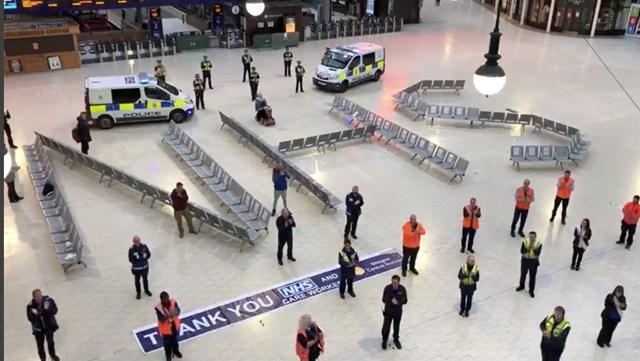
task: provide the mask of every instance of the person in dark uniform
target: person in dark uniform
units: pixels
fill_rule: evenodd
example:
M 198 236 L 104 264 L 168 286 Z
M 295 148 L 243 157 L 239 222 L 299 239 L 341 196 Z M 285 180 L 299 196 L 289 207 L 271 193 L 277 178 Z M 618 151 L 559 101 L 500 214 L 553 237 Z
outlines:
M 81 112 L 77 119 L 77 130 L 79 142 L 81 145 L 81 152 L 84 154 L 88 154 L 89 144 L 92 140 L 86 112 Z
M 302 65 L 300 60 L 298 60 L 295 68 L 296 78 L 296 92 L 297 94 L 299 89 L 302 92 L 304 92 L 303 85 L 303 78 L 305 73 L 305 69 Z
M 565 310 L 562 306 L 557 306 L 552 314 L 544 318 L 540 324 L 540 328 L 543 334 L 540 348 L 541 346 L 542 361 L 559 361 L 565 346 L 568 335 L 571 329 L 571 324 L 565 319 Z
M 281 215 L 276 219 L 276 224 L 278 231 L 278 246 L 277 257 L 279 265 L 283 265 L 282 256 L 283 258 L 283 250 L 285 243 L 287 246 L 287 257 L 290 261 L 294 262 L 297 260 L 293 257 L 292 248 L 293 238 L 292 233 L 292 229 L 296 227 L 295 221 L 289 211 L 284 207 L 281 211 Z
M 136 292 L 136 299 L 141 299 L 141 290 L 140 279 L 142 278 L 145 293 L 149 298 L 153 294 L 149 291 L 148 278 L 149 265 L 148 260 L 151 256 L 151 253 L 147 245 L 142 243 L 140 237 L 136 235 L 132 239 L 133 244 L 128 251 L 128 257 L 132 267 L 132 273 L 134 276 L 134 281 Z
M 251 62 L 252 64 L 253 59 L 249 53 L 248 49 L 245 49 L 241 59 L 242 60 L 243 68 L 243 82 L 246 82 L 246 76 L 249 75 L 250 77 Z
M 387 347 L 391 324 L 393 321 L 393 337 L 395 346 L 398 350 L 402 348 L 399 338 L 399 333 L 400 323 L 402 316 L 402 308 L 408 301 L 408 296 L 405 287 L 400 284 L 400 275 L 392 275 L 392 283 L 384 288 L 382 300 L 385 306 L 383 312 L 384 320 L 382 330 L 382 349 L 386 350 Z
M 193 84 L 196 102 L 196 109 L 199 110 L 201 106 L 204 111 L 205 107 L 204 99 L 205 85 L 203 79 L 201 79 L 199 74 L 195 74 L 195 79 L 193 80 Z
M 356 251 L 351 246 L 351 241 L 345 238 L 342 250 L 338 253 L 338 259 L 340 267 L 340 281 L 339 288 L 340 296 L 343 300 L 345 297 L 345 288 L 351 297 L 357 297 L 353 289 L 353 281 L 355 277 L 355 270 L 356 266 L 359 261 L 359 257 Z
M 602 348 L 606 346 L 611 347 L 610 343 L 614 332 L 617 326 L 620 322 L 623 314 L 627 307 L 626 299 L 624 295 L 624 286 L 618 285 L 611 294 L 607 295 L 604 302 L 604 308 L 601 313 L 602 323 L 602 327 L 598 335 L 597 340 L 598 346 Z
M 537 235 L 536 232 L 531 231 L 528 238 L 523 239 L 520 252 L 522 254 L 521 261 L 521 269 L 519 285 L 516 290 L 517 292 L 524 290 L 524 284 L 528 272 L 529 275 L 529 293 L 532 298 L 536 297 L 534 293 L 536 279 L 537 269 L 539 265 L 539 259 L 543 245 L 536 239 Z
M 211 75 L 212 63 L 209 59 L 208 61 L 208 56 L 204 55 L 200 66 L 202 71 L 202 75 L 203 85 L 208 81 L 208 85 L 210 89 L 213 89 L 211 79 Z
M 359 192 L 358 186 L 353 186 L 351 193 L 347 194 L 345 200 L 347 224 L 346 222 L 344 233 L 344 238 L 347 239 L 350 234 L 353 239 L 357 239 L 356 233 L 359 216 L 362 214 L 361 208 L 364 204 L 363 198 Z
M 9 123 L 9 119 L 11 118 L 10 112 L 6 109 L 4 111 L 4 130 L 7 137 L 7 140 L 9 144 L 11 149 L 17 149 L 17 147 L 14 143 L 14 141 L 12 137 L 12 131 Z
M 251 72 L 249 78 L 251 92 L 252 102 L 255 101 L 258 90 L 258 88 L 260 77 L 259 73 L 257 72 L 255 67 L 251 67 Z
M 166 291 L 162 291 L 160 295 L 160 302 L 156 305 L 155 310 L 158 322 L 157 323 L 158 333 L 162 336 L 165 353 L 166 361 L 171 361 L 174 355 L 178 358 L 182 358 L 182 354 L 179 350 L 178 336 L 180 331 L 180 315 L 181 311 L 176 301 L 170 297 Z
M 166 80 L 166 69 L 162 62 L 162 60 L 157 60 L 157 64 L 154 69 L 154 74 L 157 79 L 163 82 L 167 81 Z
M 284 54 L 283 52 L 284 70 L 284 76 L 287 77 L 291 77 L 291 68 L 293 56 L 293 54 L 289 49 L 289 47 L 286 47 Z
M 459 285 L 461 292 L 460 310 L 459 315 L 467 318 L 472 304 L 473 295 L 477 287 L 476 285 L 480 278 L 479 269 L 475 261 L 475 256 L 469 255 L 466 262 L 461 267 L 458 273 Z
M 23 199 L 23 197 L 19 196 L 16 191 L 15 184 L 15 176 L 16 172 L 19 168 L 14 166 L 13 165 L 4 180 L 7 185 L 8 198 L 10 203 L 16 203 Z
M 57 305 L 53 299 L 48 296 L 43 296 L 41 290 L 35 289 L 32 293 L 32 299 L 26 307 L 26 312 L 28 320 L 31 324 L 32 332 L 36 341 L 38 354 L 41 361 L 46 361 L 47 358 L 44 347 L 45 340 L 46 340 L 49 356 L 55 361 L 61 360 L 56 354 L 55 348 L 54 335 L 55 331 L 59 329 L 57 321 L 55 317 L 58 311 Z

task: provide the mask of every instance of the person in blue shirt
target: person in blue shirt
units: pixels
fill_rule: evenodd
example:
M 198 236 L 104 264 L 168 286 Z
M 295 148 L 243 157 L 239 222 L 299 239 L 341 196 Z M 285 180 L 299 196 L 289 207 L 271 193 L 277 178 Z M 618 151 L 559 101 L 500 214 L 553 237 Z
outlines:
M 363 198 L 359 192 L 358 186 L 353 186 L 351 193 L 347 194 L 345 201 L 346 209 L 346 215 L 347 221 L 345 227 L 344 234 L 345 240 L 350 234 L 353 239 L 357 239 L 356 233 L 359 216 L 361 215 L 362 211 L 361 209 L 364 204 Z
M 272 175 L 272 179 L 274 186 L 274 200 L 272 210 L 272 216 L 276 216 L 276 211 L 277 205 L 279 198 L 282 198 L 284 207 L 288 209 L 287 202 L 287 197 L 288 179 L 290 179 L 290 175 L 285 171 L 282 163 L 279 163 L 274 167 Z
M 338 260 L 340 267 L 340 281 L 339 288 L 340 296 L 343 300 L 345 297 L 345 288 L 351 297 L 357 297 L 353 289 L 353 281 L 355 277 L 355 270 L 356 266 L 359 261 L 359 257 L 356 251 L 351 246 L 351 241 L 345 238 L 342 250 L 338 253 Z
M 132 267 L 131 271 L 134 276 L 134 281 L 136 292 L 136 299 L 141 299 L 141 290 L 140 279 L 142 278 L 145 293 L 149 298 L 153 294 L 149 291 L 148 278 L 149 265 L 148 260 L 151 256 L 151 253 L 147 245 L 142 243 L 140 237 L 136 235 L 132 239 L 133 244 L 128 253 L 129 261 L 131 263 Z

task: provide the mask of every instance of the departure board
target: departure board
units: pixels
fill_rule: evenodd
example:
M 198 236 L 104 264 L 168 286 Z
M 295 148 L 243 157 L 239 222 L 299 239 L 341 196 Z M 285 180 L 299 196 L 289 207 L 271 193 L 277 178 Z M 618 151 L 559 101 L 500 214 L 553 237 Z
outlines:
M 14 4 L 17 5 L 18 12 L 23 11 L 37 13 L 45 13 L 49 11 L 99 10 L 102 9 L 127 8 L 133 8 L 141 6 L 147 7 L 183 4 L 207 4 L 222 3 L 223 0 L 4 0 L 5 9 L 15 9 Z
M 25 9 L 36 8 L 42 7 L 44 5 L 42 0 L 21 0 L 21 7 Z

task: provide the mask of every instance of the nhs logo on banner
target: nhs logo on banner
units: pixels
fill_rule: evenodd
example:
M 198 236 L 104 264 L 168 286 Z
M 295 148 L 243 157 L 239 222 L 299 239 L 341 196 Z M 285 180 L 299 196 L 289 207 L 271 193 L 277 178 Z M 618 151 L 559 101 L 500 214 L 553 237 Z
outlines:
M 182 342 L 202 336 L 230 325 L 307 299 L 334 290 L 338 287 L 340 270 L 336 267 L 329 270 L 306 276 L 283 285 L 278 285 L 266 290 L 257 292 L 253 295 L 244 297 L 199 309 L 200 310 L 182 314 L 180 318 L 181 322 L 178 339 Z M 399 267 L 402 257 L 397 251 L 389 250 L 361 259 L 358 266 L 364 270 L 364 274 L 356 276 L 355 282 L 378 275 Z M 153 352 L 163 348 L 163 337 L 159 335 L 155 323 L 133 330 L 136 341 L 144 354 Z
M 315 289 L 319 287 L 310 279 L 308 278 L 303 280 L 281 287 L 277 289 L 278 293 L 284 298 L 289 298 L 304 292 Z

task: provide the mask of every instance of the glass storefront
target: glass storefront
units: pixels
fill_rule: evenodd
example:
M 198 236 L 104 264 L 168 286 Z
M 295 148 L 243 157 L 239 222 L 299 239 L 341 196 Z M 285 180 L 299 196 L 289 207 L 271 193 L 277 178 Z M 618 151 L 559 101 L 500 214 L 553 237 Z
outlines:
M 602 0 L 601 6 L 596 26 L 596 35 L 623 35 L 625 30 L 626 22 L 629 15 L 631 0 Z

